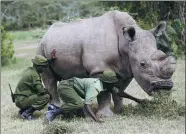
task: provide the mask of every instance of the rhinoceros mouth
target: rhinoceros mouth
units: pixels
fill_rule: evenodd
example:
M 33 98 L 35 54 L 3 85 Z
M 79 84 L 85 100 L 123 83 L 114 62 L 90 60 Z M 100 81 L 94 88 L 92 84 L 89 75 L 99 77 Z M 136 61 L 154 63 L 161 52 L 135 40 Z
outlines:
M 169 80 L 167 81 L 160 81 L 152 83 L 151 82 L 149 93 L 150 91 L 150 95 L 152 92 L 157 92 L 161 90 L 171 90 L 173 86 L 173 82 Z

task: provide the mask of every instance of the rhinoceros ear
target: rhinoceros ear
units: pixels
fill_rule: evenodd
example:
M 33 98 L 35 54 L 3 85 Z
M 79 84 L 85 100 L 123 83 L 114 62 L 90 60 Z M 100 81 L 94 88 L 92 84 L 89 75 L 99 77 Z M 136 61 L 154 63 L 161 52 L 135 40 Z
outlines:
M 136 38 L 135 37 L 136 32 L 134 27 L 130 27 L 128 28 L 124 27 L 122 28 L 124 37 L 128 40 L 132 41 Z
M 162 35 L 162 34 L 166 29 L 167 24 L 166 23 L 165 21 L 161 21 L 156 27 L 150 30 L 149 30 L 154 36 L 158 36 Z

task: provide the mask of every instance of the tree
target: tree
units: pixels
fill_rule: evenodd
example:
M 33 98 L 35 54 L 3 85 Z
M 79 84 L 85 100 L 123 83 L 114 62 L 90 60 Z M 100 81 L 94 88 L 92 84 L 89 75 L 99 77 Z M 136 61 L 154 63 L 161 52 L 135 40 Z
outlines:
M 2 66 L 9 64 L 13 59 L 14 54 L 13 39 L 11 35 L 7 32 L 3 26 L 1 26 L 1 62 Z

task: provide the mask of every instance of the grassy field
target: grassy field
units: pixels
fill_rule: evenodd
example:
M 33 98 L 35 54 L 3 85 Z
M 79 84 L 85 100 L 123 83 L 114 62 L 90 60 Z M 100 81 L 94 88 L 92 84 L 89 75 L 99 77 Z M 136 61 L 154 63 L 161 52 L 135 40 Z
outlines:
M 24 31 L 10 31 L 10 34 L 12 34 L 15 42 L 21 42 L 24 41 L 22 42 L 27 41 L 32 41 L 37 39 L 41 37 L 42 37 L 42 36 L 46 31 L 48 29 L 43 29 L 37 28 L 39 29 L 35 29 Z
M 13 134 L 11 133 L 20 134 L 56 134 L 61 133 L 84 134 L 124 134 L 185 134 L 185 113 L 183 114 L 184 109 L 185 110 L 185 60 L 177 60 L 177 66 L 176 71 L 173 76 L 174 86 L 171 96 L 170 96 L 172 100 L 175 100 L 177 105 L 171 105 L 164 110 L 156 112 L 158 111 L 155 108 L 162 110 L 164 106 L 156 105 L 155 107 L 151 107 L 151 105 L 146 108 L 137 106 L 136 103 L 126 99 L 122 102 L 126 105 L 123 110 L 123 114 L 104 119 L 106 121 L 101 124 L 96 123 L 90 120 L 90 118 L 82 119 L 75 118 L 70 120 L 62 120 L 58 119 L 51 124 L 46 124 L 45 119 L 46 107 L 44 110 L 34 113 L 38 120 L 30 121 L 26 121 L 21 119 L 17 116 L 18 108 L 12 103 L 9 89 L 8 84 L 9 82 L 14 90 L 23 70 L 27 67 L 31 65 L 30 59 L 34 56 L 36 48 L 32 46 L 37 46 L 39 40 L 37 38 L 31 41 L 27 38 L 28 40 L 24 41 L 17 39 L 15 44 L 15 48 L 17 56 L 17 63 L 6 67 L 1 68 L 1 134 Z M 139 98 L 144 98 L 153 99 L 144 93 L 137 83 L 133 80 L 127 89 L 127 92 Z M 177 108 L 182 108 L 182 115 L 178 112 Z M 165 112 L 169 112 L 170 110 L 169 116 L 164 116 Z M 25 56 L 19 56 L 24 53 L 28 54 Z

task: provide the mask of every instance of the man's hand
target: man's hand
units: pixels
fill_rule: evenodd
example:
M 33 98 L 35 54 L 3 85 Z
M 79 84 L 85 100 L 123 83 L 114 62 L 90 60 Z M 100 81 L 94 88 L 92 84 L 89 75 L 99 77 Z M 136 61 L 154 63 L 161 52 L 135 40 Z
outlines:
M 99 123 L 103 123 L 104 121 L 97 118 L 97 117 L 92 110 L 91 106 L 89 104 L 85 104 L 84 106 L 89 115 L 94 119 L 94 121 L 98 122 Z
M 101 119 L 99 119 L 95 122 L 102 123 L 103 123 L 105 122 Z

